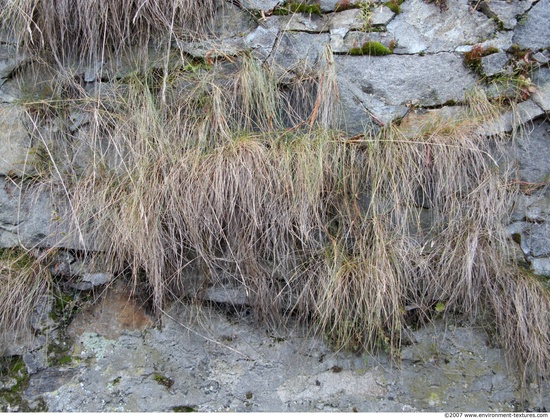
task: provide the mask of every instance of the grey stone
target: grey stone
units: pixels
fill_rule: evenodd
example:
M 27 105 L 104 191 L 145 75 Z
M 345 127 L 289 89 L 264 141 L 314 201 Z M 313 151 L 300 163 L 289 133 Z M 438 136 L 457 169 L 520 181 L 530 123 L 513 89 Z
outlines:
M 256 27 L 257 24 L 254 19 L 253 15 L 249 12 L 238 7 L 230 2 L 225 2 L 220 6 L 219 6 L 210 28 L 211 32 L 209 38 L 213 40 L 217 38 L 218 41 L 230 38 L 239 37 Z
M 507 31 L 505 32 L 499 32 L 494 36 L 489 39 L 474 45 L 464 45 L 458 46 L 455 50 L 455 52 L 463 53 L 468 52 L 472 50 L 474 46 L 479 46 L 484 49 L 491 48 L 495 48 L 502 52 L 508 50 L 513 44 L 513 31 Z
M 382 57 L 368 57 L 336 56 L 339 91 L 344 115 L 341 127 L 350 133 L 357 133 L 375 130 L 379 127 L 404 116 L 408 110 L 407 104 L 417 104 L 423 106 L 440 105 L 450 101 L 460 102 L 464 100 L 464 93 L 475 85 L 475 79 L 464 67 L 461 60 L 452 54 L 438 54 L 421 57 L 390 55 Z M 347 36 L 359 36 L 351 31 Z
M 340 10 L 352 7 L 353 8 L 360 8 L 361 3 L 365 3 L 361 0 L 319 0 L 320 7 L 322 12 L 331 12 Z
M 243 8 L 250 10 L 256 10 L 269 11 L 282 2 L 279 0 L 241 0 L 241 4 Z
M 53 307 L 53 296 L 49 294 L 41 295 L 34 303 L 34 307 L 30 319 L 30 324 L 32 328 L 36 331 L 40 333 L 44 333 L 58 326 L 58 324 L 51 318 L 51 314 Z
M 225 411 L 245 412 L 276 411 L 300 412 L 315 411 L 361 411 L 378 412 L 470 410 L 507 411 L 512 409 L 512 400 L 517 398 L 518 372 L 504 367 L 503 350 L 488 347 L 488 336 L 479 330 L 460 326 L 452 327 L 437 321 L 414 332 L 414 344 L 403 348 L 403 358 L 399 367 L 393 367 L 384 354 L 359 356 L 342 352 L 334 353 L 322 341 L 311 336 L 305 338 L 306 330 L 290 324 L 285 328 L 263 329 L 244 319 L 229 319 L 219 312 L 206 308 L 199 313 L 189 306 L 174 305 L 165 310 L 162 329 L 153 327 L 143 334 L 127 334 L 111 340 L 95 334 L 85 334 L 75 344 L 73 353 L 81 359 L 65 371 L 47 369 L 32 376 L 25 396 L 29 398 L 44 397 L 50 412 L 148 411 L 169 411 L 187 408 L 202 412 Z M 523 394 L 532 409 L 548 401 L 547 382 L 543 382 L 540 392 L 529 390 Z M 172 382 L 169 388 L 155 380 L 154 376 L 164 377 Z
M 100 75 L 103 64 L 102 62 L 96 62 L 91 66 L 86 68 L 84 72 L 84 81 L 88 83 L 96 81 L 96 80 Z
M 348 29 L 344 28 L 339 28 L 335 29 L 330 29 L 330 46 L 333 53 L 347 53 L 348 50 L 344 44 L 344 38 L 349 31 Z
M 466 0 L 447 0 L 448 9 L 442 12 L 433 4 L 429 4 L 421 0 L 405 1 L 401 6 L 401 13 L 394 18 L 387 26 L 387 30 L 394 34 L 398 42 L 395 53 L 411 54 L 421 52 L 433 52 L 454 51 L 458 46 L 466 44 L 475 44 L 483 41 L 490 37 L 496 30 L 496 24 L 480 12 L 472 12 Z
M 244 50 L 246 46 L 243 37 L 238 37 L 236 38 L 226 38 L 218 40 L 213 39 L 209 39 L 201 41 L 187 42 L 182 42 L 181 47 L 182 51 L 196 58 L 200 58 L 204 59 L 211 58 L 211 59 L 230 56 L 236 56 L 239 52 Z
M 390 106 L 402 106 L 411 103 L 423 106 L 438 106 L 450 101 L 459 102 L 464 100 L 465 92 L 472 88 L 476 85 L 476 79 L 464 66 L 460 57 L 451 53 L 441 53 L 422 57 L 412 56 L 389 55 L 380 57 L 361 56 L 357 57 L 343 56 L 335 56 L 335 61 L 339 77 L 344 78 L 367 94 L 375 96 Z
M 34 374 L 41 370 L 47 369 L 48 365 L 48 351 L 46 346 L 42 346 L 37 350 L 25 352 L 22 357 L 26 367 L 28 374 Z
M 503 24 L 503 28 L 509 30 L 514 28 L 517 23 L 516 17 L 524 13 L 530 9 L 535 1 L 535 0 L 489 0 L 480 2 L 480 9 L 489 16 L 497 19 Z
M 550 277 L 550 257 L 545 257 L 547 258 L 536 258 L 532 259 L 531 264 L 531 268 L 534 273 L 540 275 Z
M 77 130 L 82 126 L 90 121 L 90 115 L 86 113 L 78 112 L 72 112 L 69 116 L 69 118 L 72 123 L 69 129 L 70 129 L 71 132 L 75 132 Z
M 546 222 L 539 224 L 533 224 L 529 230 L 526 237 L 527 243 L 530 253 L 534 257 L 550 257 L 550 222 Z
M 4 332 L 0 337 L 0 357 L 22 356 L 24 354 L 28 352 L 40 349 L 46 342 L 46 337 L 43 335 L 35 336 L 32 330 L 25 330 L 15 333 L 12 331 Z
M 481 58 L 481 64 L 483 73 L 487 76 L 493 76 L 503 72 L 507 63 L 509 59 L 506 53 L 502 52 L 498 52 Z
M 31 399 L 37 398 L 46 392 L 53 392 L 64 384 L 70 381 L 71 378 L 76 375 L 75 370 L 63 370 L 49 369 L 47 370 L 43 370 L 33 375 L 29 382 L 29 386 L 25 391 L 25 396 Z
M 373 8 L 369 23 L 373 26 L 384 26 L 388 24 L 394 17 L 396 13 L 393 12 L 387 7 L 383 5 L 378 5 Z
M 78 290 L 88 290 L 94 287 L 106 284 L 111 282 L 115 279 L 112 273 L 103 273 L 83 273 L 79 282 L 71 285 L 74 288 Z
M 266 28 L 260 25 L 254 30 L 245 36 L 244 40 L 245 46 L 252 49 L 259 59 L 264 60 L 271 54 L 279 29 L 275 27 Z
M 201 299 L 218 303 L 230 304 L 231 306 L 246 305 L 250 303 L 250 300 L 248 296 L 243 287 L 235 286 L 218 286 L 205 289 L 201 294 Z
M 18 383 L 18 381 L 14 378 L 7 376 L 1 376 L 0 379 L 0 391 L 3 390 L 8 390 L 8 391 L 15 387 Z
M 479 44 L 483 48 L 496 48 L 500 51 L 505 51 L 509 49 L 513 44 L 513 31 L 507 31 L 505 32 L 499 32 L 493 37 Z
M 36 153 L 32 152 L 33 146 L 26 123 L 30 121 L 23 107 L 19 105 L 5 104 L 0 104 L 0 175 L 8 175 L 21 177 L 25 175 L 30 176 L 36 174 L 36 170 L 34 166 L 36 159 Z
M 538 197 L 534 202 L 528 205 L 525 211 L 525 217 L 528 221 L 537 223 L 541 222 L 550 221 L 550 196 L 542 194 L 544 195 Z
M 381 126 L 385 125 L 393 120 L 401 118 L 407 113 L 408 109 L 406 106 L 398 106 L 389 105 L 382 100 L 371 94 L 364 92 L 361 86 L 350 82 L 343 77 L 339 77 L 338 82 L 341 105 L 344 110 L 344 116 L 340 122 L 339 128 L 344 130 L 349 134 L 353 134 L 369 132 L 376 132 Z
M 8 78 L 15 69 L 30 59 L 27 54 L 22 53 L 12 46 L 4 44 L 0 45 L 0 79 Z
M 514 241 L 519 242 L 519 247 L 521 251 L 524 256 L 528 256 L 530 251 L 529 247 L 525 238 L 525 233 L 531 226 L 531 224 L 527 222 L 515 222 L 505 228 L 509 235 Z
M 325 16 L 319 16 L 315 14 L 299 13 L 294 13 L 284 16 L 273 16 L 269 18 L 269 26 L 271 27 L 275 26 L 284 31 L 294 31 L 314 33 L 328 32 L 330 23 Z
M 272 55 L 270 57 L 269 62 L 273 65 L 275 69 L 280 68 L 286 71 L 291 71 L 303 74 L 308 74 L 315 70 L 323 59 L 330 38 L 328 33 L 316 34 L 286 32 L 280 38 L 274 47 Z
M 550 22 L 550 0 L 541 0 L 536 4 L 535 4 L 527 14 L 524 20 L 519 23 L 515 29 L 513 41 L 522 49 L 530 49 L 534 51 L 550 47 L 550 25 L 547 23 Z
M 334 11 L 337 4 L 339 4 L 339 0 L 320 0 L 319 3 L 321 11 L 325 13 L 328 12 L 332 12 Z
M 508 111 L 503 114 L 497 119 L 487 123 L 480 127 L 479 132 L 481 134 L 489 136 L 511 132 L 517 129 L 544 114 L 544 112 L 533 100 L 529 99 L 520 103 L 516 107 L 515 111 Z
M 533 82 L 535 86 L 536 90 L 532 96 L 533 101 L 539 106 L 546 112 L 550 112 L 550 69 L 546 68 L 542 68 L 533 76 Z
M 550 62 L 550 58 L 541 52 L 537 52 L 533 54 L 531 58 L 541 64 L 546 64 Z
M 397 54 L 414 54 L 423 53 L 429 49 L 430 45 L 429 40 L 424 37 L 419 29 L 413 25 L 406 22 L 401 22 L 395 19 L 388 25 L 388 31 L 394 35 L 398 43 L 394 51 Z
M 517 146 L 516 157 L 518 162 L 519 174 L 519 180 L 529 183 L 538 184 L 547 181 L 550 174 L 550 124 L 543 120 L 536 120 L 529 128 L 527 137 L 517 140 Z
M 70 249 L 94 249 L 90 236 L 83 233 L 82 236 L 71 226 L 74 220 L 69 210 L 68 202 L 62 193 L 54 190 L 46 190 L 24 183 L 0 177 L 0 248 L 12 247 L 22 245 L 28 248 L 39 247 L 64 247 Z
M 357 9 L 344 10 L 344 11 L 332 14 L 329 19 L 329 25 L 330 29 L 337 29 L 344 28 L 350 30 L 361 30 L 366 23 L 361 12 L 361 10 Z

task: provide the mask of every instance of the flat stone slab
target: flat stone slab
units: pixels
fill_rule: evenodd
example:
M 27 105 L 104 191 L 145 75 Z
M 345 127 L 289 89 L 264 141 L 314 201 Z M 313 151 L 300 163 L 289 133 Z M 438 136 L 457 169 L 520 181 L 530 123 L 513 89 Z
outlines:
M 37 156 L 36 152 L 32 152 L 33 149 L 30 135 L 27 126 L 30 122 L 23 106 L 12 104 L 0 104 L 0 175 L 12 175 L 20 176 L 37 174 L 34 165 Z
M 531 98 L 518 104 L 515 110 L 505 112 L 497 119 L 486 124 L 480 128 L 479 133 L 488 136 L 511 132 L 520 127 L 543 115 L 544 111 Z
M 536 0 L 489 0 L 480 2 L 480 10 L 483 10 L 486 14 L 495 18 L 502 22 L 503 28 L 509 30 L 514 28 L 518 22 L 516 17 L 528 11 Z
M 460 102 L 464 100 L 465 93 L 476 85 L 476 79 L 464 66 L 461 58 L 458 54 L 446 53 L 424 56 L 413 56 L 391 55 L 379 57 L 363 56 L 336 56 L 335 61 L 337 68 L 337 73 L 353 84 L 357 85 L 364 93 L 377 97 L 389 105 L 394 106 L 405 105 L 410 103 L 422 106 L 436 106 L 451 102 Z
M 441 11 L 437 5 L 420 0 L 405 1 L 401 6 L 401 13 L 395 17 L 387 26 L 388 31 L 393 33 L 397 39 L 398 43 L 395 53 L 403 53 L 410 54 L 422 52 L 434 52 L 453 51 L 461 45 L 472 45 L 485 40 L 496 32 L 496 24 L 486 16 L 477 11 L 473 13 L 466 0 L 446 0 L 447 10 Z
M 8 45 L 4 44 L 0 46 L 0 79 L 3 79 L 7 77 L 19 66 L 25 62 L 29 59 L 28 55 L 17 51 L 15 47 Z
M 550 0 L 540 0 L 527 14 L 524 20 L 523 20 L 515 27 L 514 41 L 521 49 L 530 49 L 534 51 L 550 47 Z
M 295 71 L 299 73 L 309 73 L 318 66 L 319 62 L 323 59 L 325 51 L 331 36 L 327 33 L 315 34 L 303 33 L 285 32 L 274 46 L 269 61 L 276 67 L 286 70 Z
M 409 335 L 412 343 L 403 347 L 399 366 L 382 354 L 371 355 L 333 352 L 322 341 L 307 335 L 307 331 L 290 324 L 285 330 L 256 325 L 253 320 L 206 308 L 199 310 L 187 305 L 173 305 L 164 315 L 162 328 L 148 329 L 145 333 L 133 332 L 111 339 L 93 332 L 84 332 L 76 341 L 71 355 L 75 360 L 64 368 L 62 373 L 47 370 L 36 376 L 31 376 L 29 397 L 43 396 L 50 412 L 164 411 L 235 412 L 357 412 L 484 411 L 513 411 L 515 399 L 519 399 L 520 391 L 517 371 L 507 369 L 503 360 L 504 352 L 487 344 L 488 336 L 480 330 L 436 322 Z M 540 408 L 549 401 L 547 387 L 529 390 L 525 397 L 529 408 Z M 49 373 L 53 379 L 53 384 L 44 384 L 44 376 Z
M 527 242 L 526 244 L 530 251 L 530 255 L 534 257 L 550 257 L 550 223 L 546 222 L 539 224 L 533 224 L 527 232 Z
M 546 112 L 550 112 L 550 69 L 546 68 L 541 68 L 535 75 L 533 79 L 536 89 L 532 96 L 533 101 Z

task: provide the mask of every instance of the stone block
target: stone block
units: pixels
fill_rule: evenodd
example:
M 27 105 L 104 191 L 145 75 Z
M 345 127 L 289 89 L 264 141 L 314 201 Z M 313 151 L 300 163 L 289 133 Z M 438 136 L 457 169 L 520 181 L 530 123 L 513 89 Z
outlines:
M 547 222 L 539 224 L 533 224 L 529 230 L 526 239 L 530 252 L 533 257 L 550 257 L 550 222 Z
M 33 150 L 31 138 L 27 129 L 26 122 L 31 122 L 22 106 L 9 104 L 0 104 L 0 175 L 16 176 L 21 177 L 25 175 L 34 175 L 36 171 L 33 166 L 36 161 L 36 154 Z
M 527 14 L 524 20 L 519 23 L 515 28 L 514 41 L 521 49 L 529 49 L 533 51 L 541 50 L 550 46 L 550 0 L 541 0 L 531 8 Z
M 394 18 L 387 26 L 388 31 L 392 32 L 398 40 L 398 46 L 395 53 L 417 53 L 422 51 L 431 52 L 450 52 L 462 45 L 471 45 L 481 42 L 490 37 L 496 30 L 496 24 L 480 12 L 472 12 L 466 0 L 447 0 L 447 9 L 443 12 L 436 6 L 420 0 L 405 1 L 401 6 L 401 13 Z
M 502 52 L 498 52 L 481 58 L 481 64 L 483 73 L 487 76 L 493 76 L 503 72 L 507 63 L 509 59 L 506 53 Z
M 0 45 L 0 79 L 6 78 L 19 66 L 29 60 L 28 55 L 20 52 L 14 47 L 10 45 L 2 44 L 4 45 Z
M 550 277 L 550 257 L 546 257 L 544 258 L 536 258 L 532 259 L 531 264 L 531 268 L 534 273 L 540 275 Z

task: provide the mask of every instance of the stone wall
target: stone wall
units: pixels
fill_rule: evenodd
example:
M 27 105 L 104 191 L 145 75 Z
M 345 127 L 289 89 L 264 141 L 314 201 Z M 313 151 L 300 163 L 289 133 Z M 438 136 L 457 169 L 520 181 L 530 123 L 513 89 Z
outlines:
M 227 62 L 240 53 L 249 53 L 279 70 L 283 80 L 324 69 L 335 71 L 341 112 L 334 125 L 351 135 L 376 130 L 389 123 L 445 108 L 458 109 L 472 89 L 481 88 L 494 97 L 509 94 L 518 102 L 516 113 L 502 115 L 500 123 L 488 128 L 487 134 L 510 133 L 517 146 L 512 150 L 518 165 L 523 194 L 517 204 L 510 229 L 532 271 L 548 276 L 550 269 L 548 187 L 550 152 L 547 116 L 550 111 L 550 26 L 550 4 L 548 0 L 484 1 L 470 4 L 462 0 L 431 3 L 420 0 L 407 0 L 401 4 L 340 2 L 329 0 L 294 13 L 291 4 L 255 0 L 220 4 L 209 39 L 175 42 L 170 65 L 183 65 L 191 59 L 220 63 Z M 0 246 L 50 247 L 57 246 L 75 249 L 94 249 L 93 240 L 84 234 L 68 237 L 73 215 L 66 198 L 70 192 L 62 187 L 53 191 L 35 186 L 33 181 L 54 152 L 66 156 L 63 167 L 54 167 L 58 174 L 66 168 L 85 166 L 86 156 L 72 150 L 49 149 L 40 138 L 55 136 L 57 128 L 53 122 L 39 127 L 23 105 L 30 97 L 47 97 L 53 75 L 48 71 L 28 70 L 36 61 L 6 38 L 0 52 Z M 108 91 L 110 80 L 119 79 L 132 72 L 131 57 L 118 57 L 117 60 L 76 65 L 75 73 L 87 91 Z M 68 110 L 67 114 L 73 143 L 86 134 L 87 124 L 86 115 Z M 387 47 L 388 55 L 376 56 L 360 49 L 371 40 Z M 152 48 L 148 51 L 150 66 L 163 68 L 163 50 Z M 472 50 L 482 52 L 474 63 L 465 59 Z
M 413 0 L 365 3 L 354 0 L 325 0 L 307 5 L 273 0 L 233 0 L 219 5 L 208 36 L 191 40 L 173 36 L 169 54 L 165 42 L 151 41 L 151 47 L 100 61 L 73 62 L 66 72 L 87 94 L 106 102 L 117 93 L 112 85 L 136 72 L 135 57 L 146 55 L 148 68 L 161 71 L 167 66 L 193 71 L 203 65 L 230 71 L 234 58 L 247 53 L 273 69 L 284 89 L 296 80 L 311 77 L 334 77 L 338 114 L 330 123 L 350 138 L 394 124 L 410 130 L 432 118 L 460 115 L 471 93 L 477 89 L 509 106 L 493 123 L 480 128 L 489 141 L 496 136 L 507 138 L 507 154 L 516 170 L 509 183 L 521 189 L 507 231 L 516 245 L 516 260 L 536 274 L 550 277 L 550 32 L 550 0 L 496 0 L 473 2 L 462 0 Z M 216 311 L 210 319 L 210 339 L 167 316 L 164 331 L 153 330 L 145 337 L 139 332 L 153 324 L 145 311 L 130 301 L 130 290 L 119 293 L 111 287 L 92 313 L 83 312 L 66 331 L 66 318 L 49 318 L 60 309 L 47 296 L 37 304 L 33 332 L 39 336 L 29 343 L 2 345 L 0 355 L 22 356 L 31 381 L 23 396 L 28 409 L 73 410 L 228 410 L 249 411 L 286 410 L 437 411 L 452 408 L 503 410 L 548 408 L 548 396 L 534 383 L 524 408 L 519 402 L 521 379 L 502 367 L 503 350 L 483 344 L 485 335 L 459 325 L 449 334 L 439 322 L 431 334 L 426 329 L 410 332 L 411 346 L 403 344 L 403 374 L 392 369 L 386 358 L 335 354 L 318 340 L 303 340 L 284 329 L 284 339 L 249 326 L 247 318 L 225 318 Z M 98 248 L 93 235 L 81 224 L 77 230 L 71 198 L 71 185 L 64 180 L 63 173 L 85 171 L 90 158 L 83 143 L 90 134 L 90 115 L 69 104 L 52 119 L 38 119 L 31 109 L 50 106 L 57 73 L 9 37 L 0 35 L 0 248 L 24 247 L 40 257 L 57 247 L 51 273 L 67 280 L 72 290 L 85 291 L 112 281 L 114 276 L 82 255 Z M 248 294 L 227 284 L 202 290 L 203 298 L 215 304 L 248 305 Z M 199 285 L 200 273 L 189 267 L 184 272 L 192 294 Z M 119 157 L 108 142 L 96 146 L 114 166 Z M 68 362 L 68 367 L 51 354 L 52 341 Z M 122 361 L 120 369 L 112 368 L 104 352 Z M 341 377 L 371 389 L 356 392 Z M 265 384 L 265 370 L 276 370 L 277 379 Z M 123 316 L 126 322 L 112 335 L 112 326 Z M 300 370 L 287 367 L 290 360 L 303 363 Z M 2 378 L 2 389 L 18 384 Z M 172 349 L 175 344 L 189 346 L 188 352 Z M 254 379 L 263 380 L 257 388 L 249 385 Z M 458 370 L 465 380 L 454 379 Z M 208 346 L 214 339 L 225 343 Z M 438 338 L 441 348 L 431 343 Z

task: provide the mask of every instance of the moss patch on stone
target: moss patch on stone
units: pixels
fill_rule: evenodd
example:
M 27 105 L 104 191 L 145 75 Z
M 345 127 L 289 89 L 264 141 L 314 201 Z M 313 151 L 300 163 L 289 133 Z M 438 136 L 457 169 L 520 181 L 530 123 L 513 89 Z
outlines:
M 14 356 L 8 357 L 0 358 L 0 412 L 42 412 L 47 410 L 45 403 L 41 398 L 32 404 L 22 397 L 22 393 L 28 387 L 29 381 L 29 377 L 22 356 Z
M 286 15 L 296 13 L 303 13 L 321 15 L 320 5 L 316 4 L 310 4 L 294 2 L 288 2 L 274 9 L 273 12 L 274 15 Z
M 358 48 L 351 48 L 348 54 L 356 56 L 361 55 L 378 56 L 382 56 L 391 54 L 392 52 L 391 50 L 382 44 L 376 41 L 367 41 L 362 47 Z

